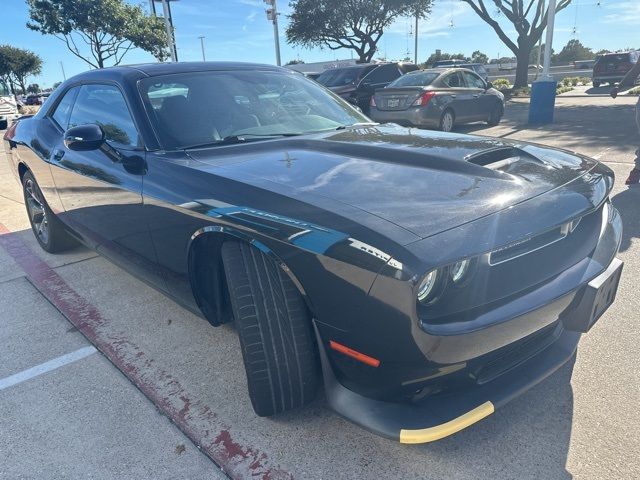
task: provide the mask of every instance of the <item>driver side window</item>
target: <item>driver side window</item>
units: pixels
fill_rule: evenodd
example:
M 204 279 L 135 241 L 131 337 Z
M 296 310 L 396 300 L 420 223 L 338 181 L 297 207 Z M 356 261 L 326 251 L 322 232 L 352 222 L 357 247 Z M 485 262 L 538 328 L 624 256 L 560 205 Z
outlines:
M 138 146 L 140 142 L 138 133 L 123 96 L 119 89 L 115 86 L 90 84 L 81 87 L 69 119 L 69 128 L 87 124 L 96 124 L 102 127 L 107 141 L 121 147 L 134 148 Z
M 483 80 L 481 79 L 476 75 L 472 73 L 468 72 L 463 72 L 463 73 L 465 77 L 466 81 L 470 88 L 485 89 L 486 86 Z

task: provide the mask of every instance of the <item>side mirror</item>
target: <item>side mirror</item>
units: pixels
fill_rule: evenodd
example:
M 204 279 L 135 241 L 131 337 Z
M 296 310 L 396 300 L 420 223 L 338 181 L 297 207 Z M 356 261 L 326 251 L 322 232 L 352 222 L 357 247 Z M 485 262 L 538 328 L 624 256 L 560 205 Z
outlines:
M 100 126 L 95 124 L 88 124 L 86 125 L 82 125 L 68 129 L 64 135 L 64 142 L 66 147 L 71 150 L 78 151 L 89 151 L 98 149 L 104 144 L 105 140 L 104 132 Z
M 486 90 L 494 88 L 494 86 L 491 82 L 487 82 L 486 85 Z

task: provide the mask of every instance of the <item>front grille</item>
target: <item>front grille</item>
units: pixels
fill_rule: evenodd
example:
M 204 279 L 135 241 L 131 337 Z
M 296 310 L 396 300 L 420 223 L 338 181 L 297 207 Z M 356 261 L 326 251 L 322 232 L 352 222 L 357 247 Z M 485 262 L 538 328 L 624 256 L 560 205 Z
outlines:
M 472 376 L 478 384 L 483 384 L 491 381 L 503 374 L 516 367 L 541 352 L 555 341 L 561 333 L 562 329 L 561 323 L 556 321 L 550 325 L 516 342 L 488 355 L 488 358 L 484 361 L 481 360 L 478 366 L 472 370 Z

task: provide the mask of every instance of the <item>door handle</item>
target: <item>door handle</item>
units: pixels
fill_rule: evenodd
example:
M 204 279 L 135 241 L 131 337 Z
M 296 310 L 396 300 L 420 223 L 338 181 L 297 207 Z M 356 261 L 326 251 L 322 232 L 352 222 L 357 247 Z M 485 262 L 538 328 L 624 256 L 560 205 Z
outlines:
M 58 162 L 61 161 L 65 154 L 65 151 L 61 149 L 56 149 L 53 154 L 52 157 L 53 160 Z

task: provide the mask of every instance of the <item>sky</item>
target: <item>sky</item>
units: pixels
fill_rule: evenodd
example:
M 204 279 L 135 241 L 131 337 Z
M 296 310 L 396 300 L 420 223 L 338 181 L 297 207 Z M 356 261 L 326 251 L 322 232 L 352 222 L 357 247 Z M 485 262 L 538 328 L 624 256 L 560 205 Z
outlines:
M 275 63 L 273 28 L 266 18 L 264 0 L 179 0 L 172 4 L 179 59 L 185 61 L 201 60 L 200 36 L 204 36 L 206 60 L 229 60 L 268 63 Z M 572 4 L 557 15 L 553 47 L 557 52 L 570 40 L 576 38 L 595 50 L 605 49 L 614 50 L 630 47 L 640 47 L 640 0 L 573 0 Z M 469 6 L 459 0 L 435 0 L 431 15 L 419 26 L 419 60 L 423 61 L 437 49 L 452 53 L 462 53 L 469 56 L 477 49 L 492 57 L 512 55 L 492 29 L 477 16 Z M 28 9 L 24 0 L 0 0 L 0 44 L 9 44 L 34 51 L 42 57 L 44 62 L 42 74 L 29 80 L 45 87 L 63 79 L 61 61 L 67 78 L 91 68 L 70 53 L 62 41 L 27 29 Z M 413 59 L 413 19 L 401 18 L 388 28 L 378 45 L 378 54 L 388 59 L 401 59 L 408 54 Z M 298 58 L 308 62 L 351 58 L 350 50 L 305 49 L 287 45 L 284 33 L 288 22 L 286 15 L 290 13 L 289 0 L 279 0 L 282 63 Z M 155 61 L 150 55 L 139 50 L 131 50 L 122 63 L 137 63 Z M 150 0 L 126 0 L 148 9 Z M 515 39 L 515 30 L 505 23 L 506 34 Z M 161 4 L 157 2 L 157 9 L 161 12 Z

